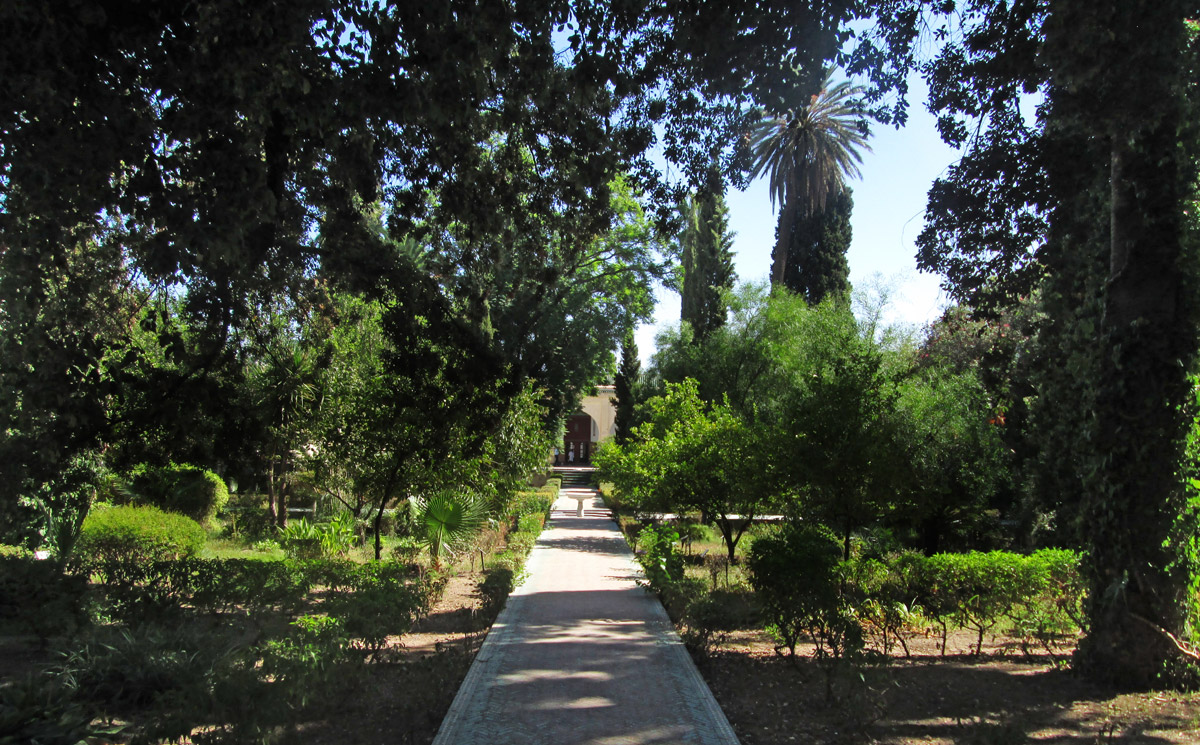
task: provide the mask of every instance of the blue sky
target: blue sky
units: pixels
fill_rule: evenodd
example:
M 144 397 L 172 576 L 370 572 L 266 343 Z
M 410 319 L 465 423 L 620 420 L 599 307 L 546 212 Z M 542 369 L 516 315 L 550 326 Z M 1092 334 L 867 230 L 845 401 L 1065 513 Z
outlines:
M 852 217 L 853 239 L 848 255 L 852 285 L 862 289 L 879 279 L 892 290 L 888 321 L 922 326 L 937 317 L 946 303 L 938 275 L 918 273 L 915 262 L 915 240 L 923 226 L 923 213 L 927 191 L 937 177 L 959 158 L 957 152 L 942 143 L 936 132 L 934 117 L 925 109 L 926 87 L 917 76 L 910 79 L 910 111 L 908 124 L 900 130 L 875 125 L 870 142 L 873 152 L 863 153 L 862 179 L 852 182 L 855 203 Z M 736 234 L 734 243 L 735 267 L 740 281 L 764 281 L 768 278 L 777 213 L 773 211 L 765 178 L 760 178 L 742 193 L 731 189 L 726 197 L 730 210 L 730 227 Z M 677 292 L 659 287 L 655 322 L 640 327 L 635 338 L 644 364 L 654 350 L 653 338 L 659 329 L 679 322 L 680 302 Z

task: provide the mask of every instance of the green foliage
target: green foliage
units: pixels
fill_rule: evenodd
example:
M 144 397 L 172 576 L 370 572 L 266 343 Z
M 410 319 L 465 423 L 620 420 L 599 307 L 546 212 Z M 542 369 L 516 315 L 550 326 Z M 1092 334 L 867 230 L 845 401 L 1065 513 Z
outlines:
M 93 724 L 94 716 L 93 710 L 77 701 L 60 681 L 32 677 L 10 682 L 0 689 L 0 745 L 80 745 L 100 739 L 119 736 L 124 728 L 120 725 L 106 724 Z
M 289 557 L 295 559 L 307 559 L 328 558 L 344 555 L 355 543 L 355 519 L 349 512 L 343 512 L 327 523 L 310 523 L 304 518 L 290 522 L 288 526 L 279 533 L 279 543 Z
M 733 237 L 728 228 L 728 211 L 724 200 L 725 184 L 717 163 L 713 163 L 707 170 L 699 192 L 684 199 L 680 206 L 684 227 L 680 240 L 682 262 L 681 301 L 681 321 L 690 325 L 696 340 L 701 341 L 726 321 L 726 302 L 723 294 L 731 290 L 736 279 L 731 252 Z
M 829 200 L 844 189 L 845 179 L 859 176 L 857 165 L 861 160 L 860 149 L 871 150 L 866 141 L 868 136 L 858 100 L 866 91 L 845 81 L 832 86 L 832 70 L 828 70 L 815 96 L 797 85 L 788 111 L 776 117 L 760 112 L 760 119 L 749 136 L 747 146 L 751 154 L 753 176 L 768 171 L 772 203 L 779 202 L 781 207 L 776 246 L 773 252 L 772 285 L 784 283 L 794 220 L 823 212 Z
M 262 673 L 283 684 L 281 688 L 288 691 L 292 700 L 286 703 L 298 709 L 336 683 L 339 666 L 348 659 L 350 640 L 341 620 L 332 616 L 304 615 L 294 620 L 290 633 L 279 638 L 268 640 L 261 650 Z
M 481 612 L 486 619 L 494 619 L 502 609 L 507 598 L 517 585 L 517 575 L 510 567 L 506 566 L 492 567 L 486 572 L 483 580 L 478 584 L 477 591 L 482 600 Z
M 540 532 L 543 526 L 545 518 L 544 513 L 537 513 L 524 515 L 518 518 L 517 527 L 517 532 L 521 534 L 537 536 Z
M 925 554 L 931 555 L 945 549 L 944 543 L 953 541 L 952 549 L 982 543 L 980 536 L 986 531 L 989 506 L 1007 475 L 1003 444 L 990 402 L 975 373 L 950 374 L 939 369 L 913 374 L 901 382 L 894 410 L 896 447 L 904 448 L 911 481 L 906 485 L 909 497 L 891 520 L 892 525 L 908 525 L 917 538 L 916 543 Z
M 749 519 L 762 512 L 772 496 L 770 483 L 764 480 L 764 430 L 738 415 L 728 403 L 706 405 L 699 397 L 696 381 L 687 380 L 679 384 L 668 383 L 666 393 L 647 402 L 648 420 L 635 431 L 636 439 L 625 447 L 615 445 L 601 449 L 596 459 L 602 478 L 612 482 L 626 501 L 644 509 L 681 512 L 699 510 L 717 523 L 731 558 L 749 520 L 734 521 L 730 516 L 736 514 Z
M 685 628 L 682 637 L 689 648 L 705 657 L 732 631 L 745 628 L 752 628 L 760 624 L 754 599 L 743 590 L 713 589 L 700 595 L 689 603 L 682 617 Z
M 420 553 L 424 547 L 421 541 L 417 538 L 413 536 L 403 536 L 396 541 L 391 548 L 398 561 L 407 565 L 411 565 L 415 563 Z
M 6 556 L 0 559 L 0 622 L 15 631 L 35 634 L 43 641 L 55 636 L 72 634 L 86 625 L 88 621 L 87 577 L 64 573 L 61 565 L 55 562 L 24 557 Z
M 207 612 L 231 612 L 237 610 L 250 613 L 271 609 L 290 609 L 298 606 L 312 585 L 311 569 L 291 561 L 261 561 L 249 559 L 197 559 L 154 561 L 134 561 L 118 558 L 82 564 L 79 571 L 92 577 L 99 590 L 99 610 L 108 616 L 133 622 L 177 617 L 187 606 Z
M 80 697 L 96 705 L 108 715 L 126 715 L 189 693 L 189 689 L 205 690 L 232 660 L 232 648 L 209 635 L 187 629 L 142 625 L 132 629 L 97 629 L 79 645 L 64 654 L 58 673 L 66 685 Z
M 671 619 L 677 623 L 682 621 L 692 604 L 703 595 L 705 588 L 701 580 L 686 577 L 683 557 L 678 550 L 679 535 L 672 525 L 663 524 L 645 526 L 635 541 L 640 549 L 637 557 L 644 570 L 646 578 L 645 583 L 659 598 Z
M 614 405 L 616 409 L 614 423 L 616 430 L 614 438 L 620 446 L 628 442 L 636 422 L 635 414 L 639 399 L 640 379 L 641 369 L 636 342 L 633 333 L 629 331 L 621 342 L 619 366 L 614 380 L 615 394 Z
M 116 478 L 96 451 L 84 451 L 68 459 L 51 479 L 36 486 L 33 481 L 8 483 L 7 488 L 16 493 L 13 500 L 0 503 L 0 525 L 3 525 L 4 539 L 31 549 L 45 548 L 49 550 L 61 561 L 65 561 L 71 554 L 90 506 L 101 497 Z
M 422 537 L 428 549 L 435 568 L 440 566 L 443 551 L 453 554 L 468 544 L 485 524 L 486 507 L 476 496 L 458 492 L 444 491 L 419 502 L 419 520 L 422 527 Z
M 852 234 L 850 218 L 853 207 L 852 192 L 848 187 L 830 196 L 823 210 L 804 216 L 799 216 L 793 223 L 791 236 L 786 242 L 788 254 L 782 283 L 788 290 L 801 296 L 811 305 L 818 305 L 826 299 L 848 298 L 850 293 L 849 268 L 846 254 L 851 244 Z
M 206 536 L 202 527 L 195 521 L 182 515 L 166 512 L 151 506 L 118 506 L 93 510 L 84 521 L 75 554 L 84 562 L 121 560 L 130 561 L 151 561 L 192 556 L 202 549 Z
M 419 617 L 428 611 L 429 588 L 413 582 L 405 574 L 361 571 L 355 577 L 352 591 L 336 593 L 325 601 L 322 608 L 332 618 L 336 618 L 347 637 L 353 640 L 352 644 L 377 657 L 389 636 L 407 633 Z
M 185 515 L 205 526 L 210 525 L 214 517 L 228 503 L 229 495 L 227 487 L 223 480 L 213 472 L 195 466 L 174 464 L 158 468 L 143 463 L 134 470 L 131 480 L 131 487 L 141 500 L 164 510 Z
M 787 650 L 792 656 L 802 635 L 808 636 L 817 646 L 817 657 L 842 658 L 860 649 L 863 642 L 861 630 L 841 597 L 838 542 L 829 531 L 813 526 L 790 524 L 778 535 L 759 538 L 752 544 L 748 560 L 752 584 L 763 608 L 764 616 L 778 642 L 777 651 Z

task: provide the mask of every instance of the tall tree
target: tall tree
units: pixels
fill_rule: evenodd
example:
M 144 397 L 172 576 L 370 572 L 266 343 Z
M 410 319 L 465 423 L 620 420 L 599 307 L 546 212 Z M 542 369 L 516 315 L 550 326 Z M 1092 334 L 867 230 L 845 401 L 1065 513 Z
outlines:
M 641 372 L 638 349 L 633 333 L 629 332 L 622 341 L 620 362 L 615 380 L 615 413 L 616 442 L 622 445 L 626 444 L 631 436 L 635 422 L 635 410 L 638 403 L 637 391 Z
M 944 187 L 931 190 L 932 233 L 923 242 L 923 263 L 932 259 L 950 268 L 950 285 L 979 306 L 1013 301 L 1045 278 L 1043 297 L 1047 320 L 1041 334 L 1057 372 L 1042 379 L 1034 423 L 1061 432 L 1051 464 L 1087 552 L 1090 628 L 1076 659 L 1086 671 L 1127 684 L 1149 686 L 1178 660 L 1200 661 L 1184 637 L 1195 633 L 1197 566 L 1194 517 L 1182 462 L 1189 423 L 1189 373 L 1196 368 L 1195 237 L 1187 222 L 1196 183 L 1195 36 L 1186 29 L 1194 4 L 1071 0 L 975 1 L 958 39 L 951 39 L 927 69 L 934 107 L 943 113 L 943 136 L 956 144 L 967 143 L 970 153 Z M 912 60 L 927 6 L 921 1 L 894 4 L 879 31 L 891 58 Z M 1021 109 L 1021 93 L 1045 93 L 1034 125 Z M 870 65 L 869 43 L 856 58 Z
M 1103 255 L 1105 268 L 1100 323 L 1096 330 L 1100 353 L 1092 390 L 1093 432 L 1087 464 L 1080 524 L 1089 547 L 1084 568 L 1089 581 L 1089 632 L 1079 650 L 1080 664 L 1094 672 L 1145 685 L 1153 683 L 1167 662 L 1187 652 L 1177 640 L 1195 621 L 1196 525 L 1179 473 L 1190 423 L 1191 372 L 1197 363 L 1195 239 L 1185 229 L 1185 210 L 1193 208 L 1197 151 L 1196 110 L 1191 91 L 1197 68 L 1185 23 L 1195 12 L 1194 3 L 1178 1 L 1136 3 L 1052 1 L 1045 29 L 1045 49 L 1053 75 L 1046 135 L 1052 140 L 1047 165 L 1050 190 L 1059 196 L 1050 217 L 1049 249 L 1057 254 Z M 1115 68 L 1105 62 L 1119 54 L 1125 63 Z
M 858 177 L 862 150 L 868 150 L 866 124 L 859 100 L 866 91 L 845 81 L 833 86 L 831 69 L 821 84 L 820 90 L 793 106 L 783 114 L 765 118 L 747 135 L 746 144 L 750 152 L 752 178 L 768 170 L 772 204 L 779 203 L 781 207 L 771 278 L 773 285 L 783 285 L 788 261 L 788 246 L 795 220 L 824 212 L 828 199 L 843 190 L 847 177 Z
M 830 197 L 823 211 L 802 217 L 794 222 L 790 239 L 787 244 L 788 255 L 786 260 L 783 284 L 787 289 L 802 296 L 812 305 L 818 305 L 827 297 L 849 297 L 850 288 L 847 255 L 852 235 L 850 217 L 853 207 L 852 190 L 845 188 Z
M 728 229 L 728 209 L 725 203 L 725 182 L 715 161 L 708 170 L 702 187 L 698 193 L 688 196 L 681 205 L 684 227 L 681 236 L 683 281 L 681 291 L 681 320 L 691 325 L 695 341 L 702 341 L 714 330 L 726 322 L 727 308 L 723 293 L 730 291 L 736 281 L 731 250 L 734 236 Z

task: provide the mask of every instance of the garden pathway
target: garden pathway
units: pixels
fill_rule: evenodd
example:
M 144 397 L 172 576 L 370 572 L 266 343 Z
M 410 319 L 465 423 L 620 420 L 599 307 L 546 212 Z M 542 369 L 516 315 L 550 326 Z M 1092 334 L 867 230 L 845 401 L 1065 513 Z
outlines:
M 635 583 L 641 573 L 627 545 L 593 489 L 583 517 L 577 517 L 575 497 L 564 492 L 529 557 L 526 582 L 514 591 L 485 641 L 442 724 L 434 745 L 672 745 L 678 743 L 737 745 L 736 737 L 656 598 Z M 585 474 L 589 469 L 559 469 Z

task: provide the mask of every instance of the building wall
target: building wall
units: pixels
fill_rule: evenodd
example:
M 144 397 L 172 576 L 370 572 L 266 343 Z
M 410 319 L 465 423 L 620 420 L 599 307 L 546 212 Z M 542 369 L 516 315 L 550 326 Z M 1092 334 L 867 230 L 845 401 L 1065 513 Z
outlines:
M 615 426 L 616 408 L 612 401 L 615 395 L 615 386 L 599 386 L 598 395 L 584 398 L 581 407 L 583 412 L 591 416 L 596 426 L 596 435 L 592 440 L 597 443 L 606 441 L 615 435 Z
M 598 444 L 607 440 L 615 435 L 615 422 L 616 410 L 612 400 L 615 395 L 615 388 L 611 386 L 599 386 L 596 396 L 585 397 L 581 403 L 580 411 L 568 418 L 564 441 L 560 446 L 559 463 L 588 463 Z M 555 464 L 555 457 L 553 453 L 549 457 L 550 463 Z M 568 461 L 567 455 L 571 451 L 575 456 Z

